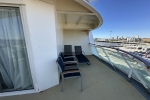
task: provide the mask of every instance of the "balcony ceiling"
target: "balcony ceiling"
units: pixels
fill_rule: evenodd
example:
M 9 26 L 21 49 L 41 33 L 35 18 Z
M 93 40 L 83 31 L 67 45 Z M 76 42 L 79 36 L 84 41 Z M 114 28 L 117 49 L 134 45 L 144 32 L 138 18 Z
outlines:
M 54 4 L 56 8 L 56 10 L 59 16 L 61 16 L 62 26 L 63 24 L 63 29 L 80 30 L 92 30 L 98 27 L 102 24 L 102 19 L 98 12 L 97 12 L 88 4 L 82 0 L 42 0 L 40 1 L 46 2 L 52 4 Z
M 93 29 L 98 26 L 98 23 L 96 22 L 100 22 L 99 21 L 96 15 L 94 14 L 96 13 L 94 13 L 87 8 L 80 4 L 75 0 L 56 0 L 56 8 L 57 12 L 61 17 L 62 22 L 64 30 L 65 29 L 81 30 L 88 30 L 88 31 Z

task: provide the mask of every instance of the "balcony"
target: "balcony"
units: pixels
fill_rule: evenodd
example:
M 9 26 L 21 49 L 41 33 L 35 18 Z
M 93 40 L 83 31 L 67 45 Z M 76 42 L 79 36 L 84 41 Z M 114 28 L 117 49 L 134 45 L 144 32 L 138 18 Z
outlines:
M 107 64 L 103 61 L 98 60 L 95 56 L 87 56 L 90 61 L 91 61 L 91 65 L 83 64 L 79 65 L 79 67 L 82 71 L 83 79 L 83 92 L 80 92 L 80 79 L 71 79 L 65 80 L 64 88 L 64 92 L 62 92 L 60 91 L 61 85 L 61 83 L 58 85 L 54 87 L 40 93 L 36 94 L 32 94 L 17 96 L 8 97 L 4 97 L 0 98 L 0 100 L 145 100 L 145 97 L 129 82 L 109 67 L 110 65 Z

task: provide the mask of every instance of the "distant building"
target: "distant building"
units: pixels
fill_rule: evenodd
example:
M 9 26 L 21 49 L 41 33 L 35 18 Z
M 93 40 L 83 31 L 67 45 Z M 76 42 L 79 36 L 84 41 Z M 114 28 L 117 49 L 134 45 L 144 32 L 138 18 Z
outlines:
M 130 38 L 132 37 L 127 37 L 126 41 L 127 39 L 127 42 L 140 42 L 141 40 L 142 39 L 138 37 L 140 36 L 133 36 L 135 37 Z
M 117 35 L 117 41 L 119 39 Z
M 112 37 L 112 40 L 114 40 L 114 37 Z

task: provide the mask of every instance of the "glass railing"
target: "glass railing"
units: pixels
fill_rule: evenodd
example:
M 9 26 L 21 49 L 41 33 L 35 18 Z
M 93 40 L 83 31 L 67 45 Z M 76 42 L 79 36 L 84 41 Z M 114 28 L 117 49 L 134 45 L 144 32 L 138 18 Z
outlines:
M 95 46 L 91 46 L 92 54 L 93 54 L 98 57 L 100 56 L 98 53 L 97 48 L 96 50 Z
M 105 51 L 104 53 L 102 48 L 96 48 L 98 52 L 98 53 L 102 60 L 107 61 L 105 62 L 109 63 L 109 61 L 106 54 L 105 55 Z
M 127 64 L 124 60 L 123 58 L 122 60 L 122 55 L 118 53 L 116 52 L 118 51 L 113 51 L 106 49 L 104 49 L 110 59 L 114 66 L 123 71 L 126 73 L 128 73 L 130 69 Z
M 142 57 L 142 60 L 137 59 L 140 58 L 133 55 L 130 55 L 130 53 L 128 53 L 125 51 L 114 48 L 106 47 L 99 46 L 91 44 L 92 53 L 96 56 L 103 60 L 104 61 L 111 64 L 115 70 L 115 68 L 116 68 L 122 71 L 129 76 L 128 77 L 128 78 L 132 78 L 131 77 L 137 80 L 148 90 L 150 89 L 150 72 L 148 68 L 147 67 L 149 63 L 150 65 L 150 62 L 147 62 L 145 58 L 145 62 Z

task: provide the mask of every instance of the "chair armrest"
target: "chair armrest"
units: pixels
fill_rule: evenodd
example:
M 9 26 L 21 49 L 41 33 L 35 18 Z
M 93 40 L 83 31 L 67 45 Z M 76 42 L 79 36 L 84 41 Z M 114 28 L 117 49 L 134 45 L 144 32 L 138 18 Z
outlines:
M 62 74 L 74 73 L 79 72 L 83 72 L 80 70 L 74 70 L 70 71 L 66 71 L 61 73 Z
M 65 62 L 62 63 L 67 64 L 78 63 L 77 61 L 69 61 Z
M 82 52 L 85 56 L 85 52 L 83 51 Z
M 69 57 L 64 57 L 65 59 L 68 58 L 75 58 L 75 56 L 67 56 Z

